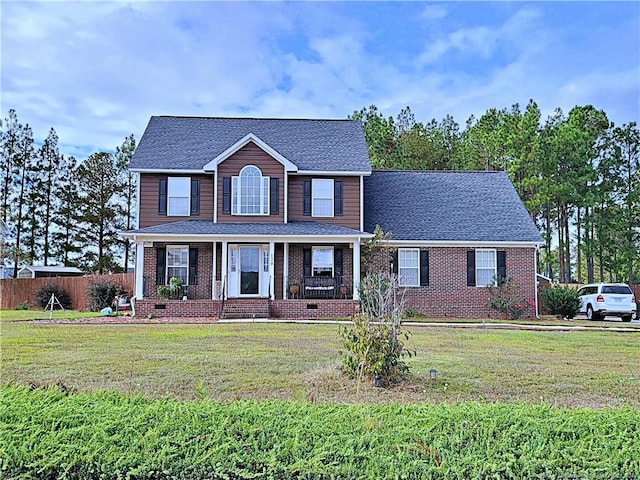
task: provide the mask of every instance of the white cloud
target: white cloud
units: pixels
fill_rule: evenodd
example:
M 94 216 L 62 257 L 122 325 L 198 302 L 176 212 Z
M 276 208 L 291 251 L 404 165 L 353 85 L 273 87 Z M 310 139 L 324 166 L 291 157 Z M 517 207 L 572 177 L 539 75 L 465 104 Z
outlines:
M 418 58 L 418 62 L 423 65 L 432 63 L 440 59 L 446 54 L 453 51 L 458 51 L 468 55 L 479 55 L 485 58 L 489 57 L 499 45 L 529 45 L 532 39 L 526 33 L 532 31 L 533 24 L 540 16 L 538 11 L 530 8 L 522 8 L 506 20 L 502 25 L 494 26 L 476 26 L 458 29 L 442 37 L 429 41 L 423 52 Z
M 2 32 L 2 114 L 15 107 L 20 120 L 32 124 L 36 138 L 43 140 L 51 126 L 55 128 L 67 152 L 83 157 L 96 150 L 113 149 L 131 132 L 139 138 L 151 114 L 342 118 L 360 108 L 376 103 L 385 115 L 395 115 L 408 104 L 421 122 L 451 114 L 462 124 L 471 113 L 480 116 L 489 107 L 505 107 L 534 98 L 543 109 L 588 102 L 629 120 L 638 119 L 638 47 L 628 46 L 632 54 L 617 60 L 613 46 L 610 57 L 593 59 L 600 67 L 575 63 L 577 47 L 569 49 L 563 44 L 564 26 L 552 27 L 553 4 L 501 6 L 498 10 L 512 12 L 496 22 L 496 16 L 464 17 L 466 4 L 403 4 L 403 11 L 414 11 L 413 18 L 376 18 L 376 4 L 344 3 L 148 2 L 3 3 Z M 575 26 L 582 39 L 591 34 L 587 27 Z
M 420 18 L 429 21 L 443 20 L 448 14 L 447 9 L 441 4 L 432 4 L 424 7 L 420 14 Z

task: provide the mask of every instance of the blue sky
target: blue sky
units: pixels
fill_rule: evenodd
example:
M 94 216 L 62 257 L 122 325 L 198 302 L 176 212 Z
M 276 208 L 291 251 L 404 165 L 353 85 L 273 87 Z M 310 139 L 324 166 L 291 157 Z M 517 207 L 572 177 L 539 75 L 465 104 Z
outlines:
M 360 108 L 375 104 L 385 116 L 395 116 L 407 104 L 420 122 L 451 115 L 463 127 L 469 115 L 481 116 L 489 107 L 510 108 L 514 102 L 524 106 L 531 97 L 538 103 L 545 119 L 557 106 L 567 112 L 575 105 L 593 104 L 618 125 L 640 120 L 640 2 L 184 2 L 180 1 L 128 2 L 32 2 L 4 0 L 1 6 L 1 111 L 3 119 L 10 108 L 16 109 L 20 120 L 31 125 L 37 141 L 42 142 L 51 126 L 58 132 L 62 152 L 82 159 L 95 151 L 115 149 L 130 132 L 139 140 L 151 115 L 244 116 L 327 118 L 343 118 Z

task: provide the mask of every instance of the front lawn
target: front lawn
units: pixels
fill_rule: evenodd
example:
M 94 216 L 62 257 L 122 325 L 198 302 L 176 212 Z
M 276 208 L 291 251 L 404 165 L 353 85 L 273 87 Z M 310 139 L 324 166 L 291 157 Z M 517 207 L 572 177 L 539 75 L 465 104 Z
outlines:
M 526 331 L 406 326 L 413 333 L 408 346 L 417 351 L 417 356 L 409 360 L 411 371 L 407 382 L 390 389 L 376 389 L 367 383 L 358 389 L 338 371 L 340 344 L 336 325 L 273 324 L 207 324 L 203 325 L 157 324 L 144 325 L 36 324 L 11 322 L 2 324 L 2 383 L 44 385 L 57 383 L 83 390 L 116 390 L 123 393 L 142 394 L 156 398 L 168 395 L 177 399 L 210 398 L 220 400 L 245 399 L 276 399 L 341 402 L 510 402 L 575 407 L 640 406 L 640 336 L 636 333 L 589 331 Z M 431 367 L 439 371 L 434 382 L 428 378 Z
M 0 310 L 0 319 L 2 322 L 23 321 L 46 319 L 52 318 L 53 319 L 69 319 L 86 318 L 100 316 L 100 312 L 86 312 L 71 310 L 55 310 L 52 312 L 36 309 L 23 310 L 13 309 Z

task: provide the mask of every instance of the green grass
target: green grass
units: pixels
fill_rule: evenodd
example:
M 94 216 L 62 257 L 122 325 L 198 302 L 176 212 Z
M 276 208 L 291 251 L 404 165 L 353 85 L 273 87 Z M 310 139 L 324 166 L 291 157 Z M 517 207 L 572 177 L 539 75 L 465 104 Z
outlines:
M 488 319 L 468 318 L 433 318 L 421 316 L 413 316 L 404 320 L 404 323 L 408 324 L 425 322 L 428 323 L 456 323 L 467 324 L 471 323 L 475 324 L 483 322 L 487 324 L 508 324 L 542 326 L 569 327 L 583 327 L 604 329 L 611 328 L 627 328 L 640 330 L 640 323 L 636 322 L 624 322 L 619 318 L 615 317 L 611 317 L 606 320 L 598 321 L 594 321 L 588 320 L 582 316 L 570 320 L 559 318 L 549 315 L 545 315 L 538 318 L 524 318 L 516 320 L 509 320 L 493 318 Z
M 10 322 L 1 324 L 2 369 L 0 379 L 3 384 L 52 384 L 58 382 L 83 390 L 116 390 L 123 393 L 142 394 L 156 398 L 168 395 L 180 399 L 192 399 L 204 395 L 217 400 L 252 399 L 277 399 L 340 402 L 516 402 L 574 407 L 640 406 L 640 338 L 637 334 L 594 331 L 526 331 L 407 326 L 412 333 L 408 346 L 418 352 L 409 362 L 411 371 L 407 382 L 390 389 L 375 389 L 368 383 L 358 388 L 338 372 L 340 344 L 336 325 L 270 324 L 157 324 L 147 325 L 35 324 Z M 429 381 L 430 368 L 438 369 L 438 380 Z
M 48 311 L 28 309 L 30 310 L 15 310 L 5 309 L 0 311 L 0 320 L 3 322 L 24 321 L 45 319 L 49 319 L 51 314 L 51 319 L 71 319 L 86 318 L 100 316 L 100 312 L 83 312 L 71 310 L 54 310 L 52 313 Z

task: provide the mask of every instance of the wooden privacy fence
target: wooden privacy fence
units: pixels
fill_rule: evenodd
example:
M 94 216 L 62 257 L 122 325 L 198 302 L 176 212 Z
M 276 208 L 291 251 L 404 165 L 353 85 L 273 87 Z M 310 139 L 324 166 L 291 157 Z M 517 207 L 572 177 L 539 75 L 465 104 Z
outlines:
M 21 278 L 0 280 L 0 309 L 12 309 L 27 301 L 31 307 L 36 306 L 36 292 L 45 285 L 52 284 L 57 285 L 65 291 L 71 300 L 73 310 L 87 310 L 88 302 L 86 291 L 89 283 L 107 281 L 123 287 L 131 295 L 133 291 L 135 282 L 133 273 L 125 274 L 94 275 L 79 277 Z

